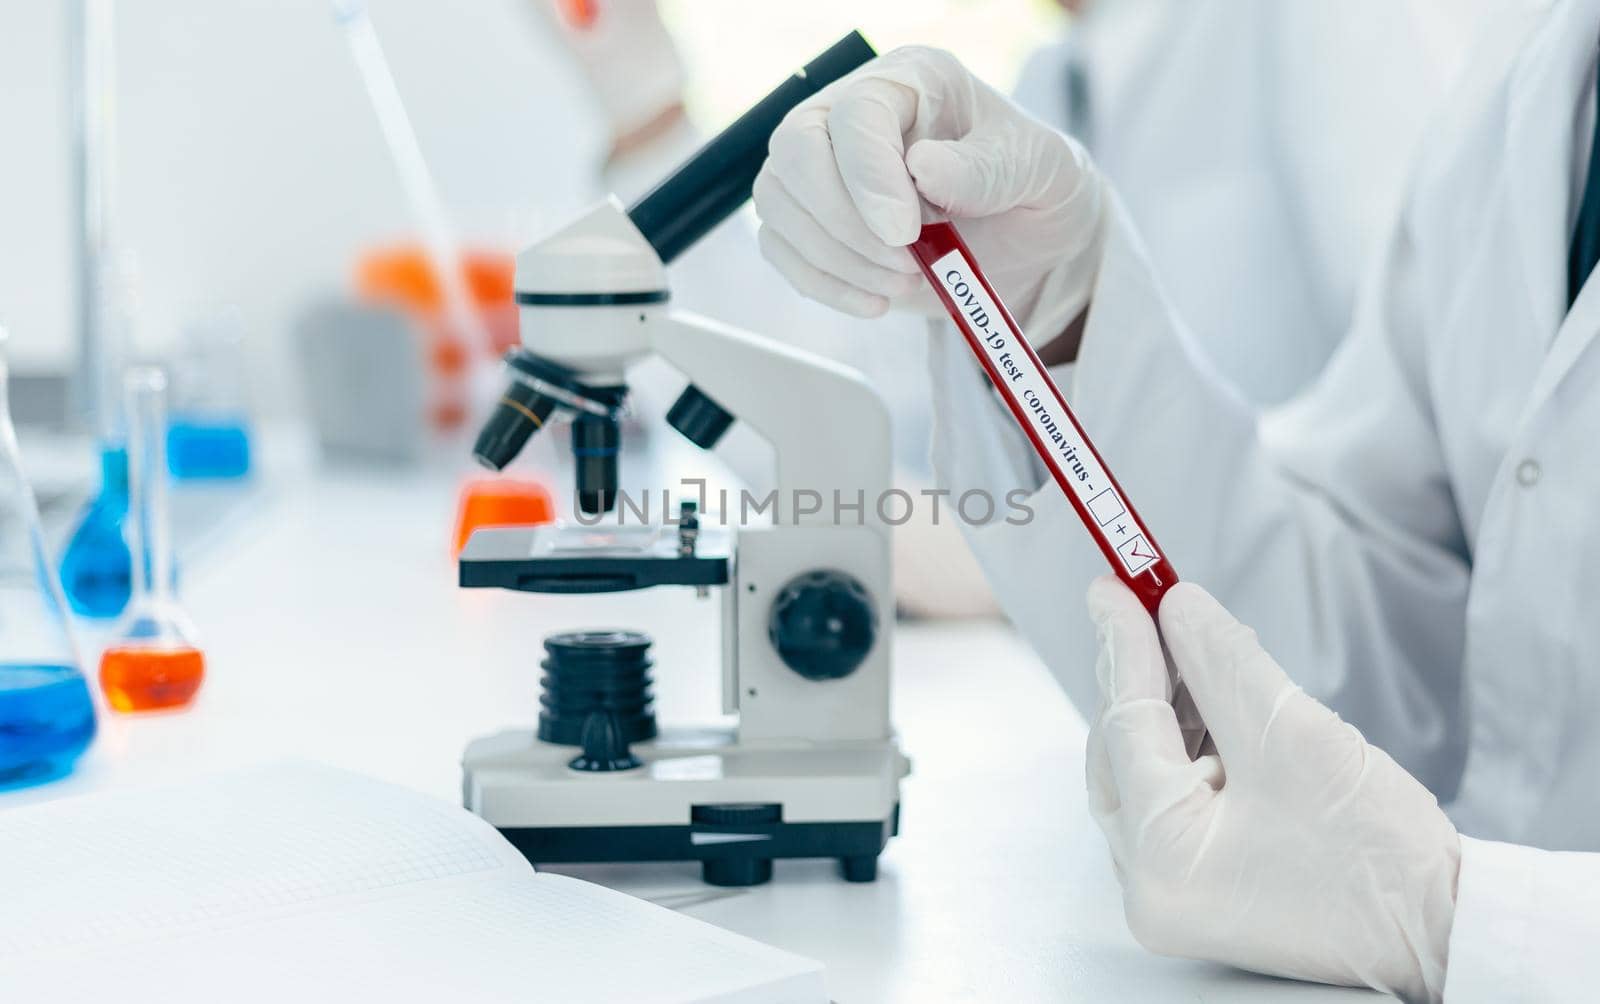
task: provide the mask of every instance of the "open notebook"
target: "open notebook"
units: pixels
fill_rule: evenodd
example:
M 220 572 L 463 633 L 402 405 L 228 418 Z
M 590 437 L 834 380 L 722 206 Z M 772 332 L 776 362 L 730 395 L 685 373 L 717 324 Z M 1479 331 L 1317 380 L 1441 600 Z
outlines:
M 183 785 L 91 796 L 0 812 L 0 1001 L 319 1001 L 560 1002 L 825 1004 L 820 965 L 600 886 L 556 875 L 538 874 L 492 827 L 460 809 L 398 787 L 316 765 L 291 763 L 228 773 Z

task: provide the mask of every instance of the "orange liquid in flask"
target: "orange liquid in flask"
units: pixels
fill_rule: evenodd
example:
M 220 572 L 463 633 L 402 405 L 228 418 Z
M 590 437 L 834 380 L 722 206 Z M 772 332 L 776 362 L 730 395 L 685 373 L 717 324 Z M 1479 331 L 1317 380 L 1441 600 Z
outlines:
M 101 658 L 100 683 L 108 702 L 117 711 L 142 711 L 180 707 L 190 703 L 198 690 L 204 677 L 204 656 L 200 650 L 190 647 L 158 647 L 135 645 L 117 645 L 106 650 Z
M 102 652 L 99 682 L 110 706 L 121 713 L 181 708 L 191 702 L 203 681 L 205 661 L 192 624 L 172 594 L 171 551 L 166 493 L 167 461 L 165 450 L 165 376 L 155 368 L 135 367 L 125 377 L 129 431 L 130 512 L 124 528 L 132 555 L 133 595 L 119 632 L 120 638 Z

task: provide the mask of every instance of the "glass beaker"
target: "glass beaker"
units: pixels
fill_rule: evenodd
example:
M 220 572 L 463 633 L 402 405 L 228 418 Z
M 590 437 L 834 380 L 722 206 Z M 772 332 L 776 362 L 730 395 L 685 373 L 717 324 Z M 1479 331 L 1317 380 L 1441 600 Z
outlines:
M 0 789 L 39 783 L 68 773 L 97 730 L 94 707 L 80 668 L 79 652 L 60 588 L 47 554 L 36 500 L 24 473 L 20 450 L 9 413 L 3 333 L 0 329 Z
M 251 464 L 251 434 L 245 390 L 243 322 L 237 309 L 227 309 L 211 314 L 190 327 L 185 334 L 178 364 L 173 368 L 166 447 L 170 472 L 177 479 L 240 479 L 249 473 Z
M 167 494 L 165 376 L 158 368 L 141 367 L 130 370 L 126 379 L 129 450 L 130 507 L 125 529 L 132 558 L 133 594 L 115 640 L 102 652 L 99 681 L 109 704 L 117 711 L 140 711 L 181 707 L 192 701 L 204 676 L 204 658 L 196 640 L 197 632 L 174 596 Z

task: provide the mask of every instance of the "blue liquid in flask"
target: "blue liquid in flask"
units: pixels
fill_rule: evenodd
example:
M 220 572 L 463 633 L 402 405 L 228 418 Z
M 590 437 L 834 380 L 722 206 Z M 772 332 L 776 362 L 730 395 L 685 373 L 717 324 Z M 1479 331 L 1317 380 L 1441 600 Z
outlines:
M 167 437 L 168 468 L 177 479 L 231 479 L 243 477 L 249 472 L 251 456 L 248 426 L 243 420 L 219 416 L 175 415 L 168 426 Z
M 128 513 L 127 456 L 123 446 L 105 446 L 102 451 L 102 484 L 100 492 L 86 507 L 61 559 L 61 584 L 72 609 L 82 617 L 109 618 L 120 615 L 131 595 L 131 556 L 123 535 L 123 523 Z
M 0 664 L 0 791 L 51 781 L 70 772 L 77 759 L 91 741 L 96 731 L 95 713 L 85 679 L 74 666 L 58 664 Z

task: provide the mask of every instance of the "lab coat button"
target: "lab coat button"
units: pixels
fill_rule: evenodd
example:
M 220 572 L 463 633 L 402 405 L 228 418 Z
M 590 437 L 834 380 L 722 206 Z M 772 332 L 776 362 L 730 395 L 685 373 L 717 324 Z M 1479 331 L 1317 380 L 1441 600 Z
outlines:
M 1519 483 L 1525 487 L 1533 487 L 1540 479 L 1542 472 L 1539 463 L 1532 459 L 1525 459 L 1518 466 L 1516 470 L 1516 476 Z

